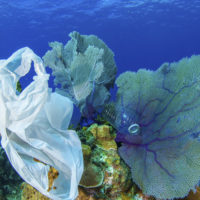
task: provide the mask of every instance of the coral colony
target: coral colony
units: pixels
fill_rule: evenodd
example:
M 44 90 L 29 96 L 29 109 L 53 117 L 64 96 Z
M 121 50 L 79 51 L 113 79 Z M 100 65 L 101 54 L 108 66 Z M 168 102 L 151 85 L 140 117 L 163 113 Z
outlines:
M 82 37 L 78 32 L 74 32 L 70 33 L 71 40 L 65 45 L 61 43 L 55 42 L 50 43 L 50 47 L 52 47 L 52 50 L 47 51 L 43 58 L 45 65 L 51 68 L 55 77 L 55 84 L 61 84 L 61 88 L 57 89 L 57 91 L 66 96 L 70 97 L 73 101 L 80 109 L 81 113 L 86 114 L 87 112 L 87 108 L 89 109 L 88 113 L 92 112 L 89 110 L 97 109 L 105 104 L 108 100 L 110 96 L 109 89 L 114 83 L 116 72 L 116 67 L 113 54 L 111 50 L 106 46 L 104 42 L 93 35 L 88 36 L 84 35 Z
M 130 186 L 129 173 L 132 173 L 132 180 L 142 191 L 146 195 L 150 195 L 163 200 L 179 198 L 183 198 L 198 185 L 200 178 L 200 145 L 199 141 L 200 129 L 200 56 L 194 56 L 172 63 L 164 63 L 160 68 L 155 71 L 141 69 L 136 72 L 127 71 L 123 73 L 115 80 L 116 74 L 116 67 L 114 59 L 114 55 L 102 40 L 93 35 L 81 35 L 77 32 L 73 32 L 68 35 L 72 38 L 64 45 L 58 42 L 49 43 L 51 48 L 43 57 L 44 65 L 51 68 L 53 76 L 55 76 L 54 82 L 57 87 L 56 92 L 70 99 L 79 109 L 83 118 L 94 121 L 100 115 L 101 119 L 105 120 L 112 126 L 94 124 L 90 127 L 83 127 L 76 130 L 81 141 L 84 158 L 84 172 L 79 185 L 88 189 L 100 187 L 100 197 L 104 199 L 117 199 Z M 115 101 L 109 101 L 111 95 L 109 90 L 115 83 L 118 88 Z M 126 183 L 127 187 L 112 187 L 109 178 L 112 174 L 112 184 Z M 91 190 L 93 194 L 97 196 L 97 190 Z M 81 127 L 82 121 L 79 123 Z
M 193 56 L 190 58 L 185 58 L 176 63 L 164 63 L 156 72 L 142 69 L 137 72 L 126 72 L 120 75 L 116 82 L 118 89 L 116 103 L 110 105 L 110 110 L 114 111 L 114 115 L 109 116 L 109 105 L 107 105 L 107 117 L 118 131 L 117 137 L 117 141 L 121 141 L 122 145 L 119 149 L 119 154 L 131 169 L 133 181 L 142 189 L 143 193 L 163 199 L 171 199 L 186 196 L 190 189 L 195 189 L 200 177 L 200 145 L 198 140 L 198 136 L 200 132 L 200 121 L 199 117 L 200 105 L 200 92 L 199 88 L 200 80 L 200 56 Z

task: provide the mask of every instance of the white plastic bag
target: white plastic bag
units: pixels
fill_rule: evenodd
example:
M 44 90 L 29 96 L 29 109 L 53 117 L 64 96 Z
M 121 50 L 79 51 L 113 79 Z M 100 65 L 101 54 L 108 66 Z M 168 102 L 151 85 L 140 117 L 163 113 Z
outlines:
M 48 87 L 48 80 L 49 76 L 45 71 L 41 58 L 34 54 L 31 49 L 26 47 L 17 51 L 10 57 L 6 60 L 0 60 L 0 131 L 2 138 L 1 143 L 12 165 L 23 179 L 42 193 L 53 200 L 72 200 L 76 198 L 78 193 L 78 186 L 83 170 L 83 160 L 81 144 L 76 132 L 67 129 L 73 112 L 73 104 L 69 99 L 56 93 L 52 93 Z M 34 66 L 37 76 L 34 76 L 34 81 L 18 95 L 16 93 L 16 86 L 18 79 L 28 73 L 31 67 L 32 60 L 34 62 Z M 58 172 L 58 176 L 54 179 L 50 180 L 50 172 L 54 167 Z

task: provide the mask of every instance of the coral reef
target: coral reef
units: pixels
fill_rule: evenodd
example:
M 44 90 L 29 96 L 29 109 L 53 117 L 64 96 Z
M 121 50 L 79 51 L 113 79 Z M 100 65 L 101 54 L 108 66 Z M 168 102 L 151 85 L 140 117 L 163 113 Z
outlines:
M 108 125 L 102 125 L 92 124 L 89 128 L 83 127 L 78 133 L 82 141 L 82 146 L 85 166 L 84 171 L 79 187 L 79 194 L 76 200 L 156 200 L 154 197 L 145 195 L 132 183 L 131 178 L 131 174 L 129 169 L 126 165 L 120 158 L 117 152 L 117 144 L 115 143 L 115 139 L 116 135 L 112 127 Z M 20 188 L 22 191 L 21 198 L 16 198 L 16 200 L 51 200 L 44 196 L 31 186 L 24 182 Z M 200 196 L 199 188 L 198 186 L 196 193 L 190 192 L 189 196 L 181 200 L 198 200 Z M 49 175 L 51 184 L 51 177 L 57 178 L 57 171 L 52 169 Z
M 142 198 L 135 198 L 135 187 L 131 181 L 130 172 L 129 168 L 126 165 L 120 158 L 117 152 L 117 146 L 114 140 L 116 136 L 111 126 L 105 125 L 98 126 L 97 124 L 92 124 L 89 128 L 83 127 L 78 133 L 82 141 L 82 146 L 84 158 L 84 165 L 85 163 L 84 172 L 80 183 L 79 190 L 79 195 L 76 200 L 107 200 L 138 200 Z M 23 187 L 22 200 L 32 199 L 36 198 L 39 200 L 49 200 L 42 195 L 29 185 L 24 183 Z
M 20 197 L 16 197 L 8 198 L 8 200 L 51 200 L 40 193 L 38 191 L 28 184 L 24 182 L 21 186 L 20 188 L 22 191 L 21 195 Z M 133 185 L 127 192 L 123 192 L 114 200 L 160 200 L 153 197 L 149 196 L 143 194 L 142 191 L 135 191 L 135 187 Z M 79 196 L 75 199 L 78 200 L 106 200 L 103 198 L 95 198 L 93 193 L 82 187 L 79 187 Z M 175 199 L 178 200 L 199 200 L 200 198 L 200 188 L 198 187 L 197 186 L 197 190 L 195 193 L 191 191 L 190 192 L 188 196 L 183 199 Z M 4 200 L 4 198 L 1 199 L 1 196 L 0 199 L 0 200 Z M 95 192 L 97 193 L 97 189 Z M 106 198 L 107 199 L 111 199 L 110 198 Z
M 42 194 L 30 185 L 24 182 L 21 187 L 22 191 L 21 200 L 50 200 L 50 199 Z
M 80 184 L 84 188 L 82 188 L 85 193 L 89 195 L 93 195 L 93 197 L 112 200 L 121 199 L 123 195 L 125 197 L 130 189 L 133 185 L 130 175 L 130 170 L 126 165 L 120 158 L 117 152 L 117 146 L 114 140 L 116 135 L 115 135 L 114 131 L 111 126 L 106 125 L 102 125 L 98 126 L 97 124 L 93 124 L 88 128 L 84 128 L 78 132 L 80 138 L 83 144 L 84 142 L 83 148 L 84 162 L 86 163 L 82 178 Z M 96 176 L 94 170 L 90 170 L 90 173 L 88 173 L 88 162 L 90 166 L 91 164 L 96 167 Z M 99 183 L 91 187 L 88 183 L 88 180 L 91 185 L 91 179 L 95 180 Z M 87 182 L 87 185 L 82 184 Z M 97 178 L 100 176 L 102 178 Z M 92 175 L 89 174 L 92 173 Z
M 0 60 L 2 65 L 1 72 L 2 93 L 1 106 L 3 111 L 9 108 L 2 116 L 1 124 L 2 144 L 10 161 L 25 181 L 31 184 L 23 183 L 21 179 L 12 168 L 3 149 L 0 146 L 0 200 L 39 200 L 62 199 L 91 200 L 159 200 L 173 199 L 192 200 L 200 200 L 200 189 L 199 185 L 200 175 L 200 120 L 199 116 L 200 108 L 200 56 L 194 56 L 172 63 L 165 63 L 156 71 L 141 69 L 136 72 L 126 72 L 120 75 L 116 82 L 118 88 L 116 101 L 106 104 L 111 96 L 109 90 L 113 85 L 116 73 L 116 68 L 112 51 L 100 39 L 93 35 L 81 35 L 77 32 L 70 33 L 71 40 L 65 45 L 58 42 L 49 43 L 52 50 L 47 52 L 43 58 L 46 66 L 52 68 L 58 92 L 70 98 L 79 108 L 83 118 L 88 122 L 100 122 L 99 125 L 95 123 L 88 127 L 83 127 L 83 120 L 76 129 L 79 139 L 74 131 L 65 132 L 70 122 L 73 106 L 70 100 L 56 93 L 52 94 L 49 90 L 47 84 L 48 76 L 45 71 L 42 60 L 35 55 L 27 62 L 21 61 L 30 55 L 30 49 L 24 48 L 10 57 L 8 61 Z M 35 77 L 32 89 L 24 91 L 23 98 L 18 98 L 22 89 L 18 78 L 25 74 L 25 66 L 31 68 L 32 59 L 37 63 L 36 73 L 43 74 L 40 78 Z M 40 83 L 44 83 L 38 91 L 46 93 L 37 96 L 37 91 L 31 90 Z M 16 84 L 9 97 L 7 87 L 10 83 L 10 87 Z M 22 71 L 18 70 L 19 61 L 23 64 L 30 64 L 22 67 Z M 25 102 L 26 91 L 35 91 L 28 95 L 29 100 Z M 32 121 L 23 122 L 24 116 L 29 119 L 29 115 L 33 117 Z M 68 108 L 70 108 L 70 118 L 66 118 Z M 31 106 L 31 112 L 27 111 L 26 105 Z M 40 104 L 44 100 L 38 110 L 34 107 Z M 102 116 L 96 114 L 103 109 Z M 84 158 L 84 173 L 83 170 L 83 162 L 82 151 Z M 29 171 L 25 170 L 27 162 Z M 38 192 L 35 188 L 41 191 L 45 196 Z M 11 152 L 11 147 L 17 149 Z M 25 163 L 16 162 L 26 160 Z M 58 102 L 61 107 L 56 106 Z
M 144 194 L 154 196 L 161 199 L 183 198 L 197 185 L 200 179 L 200 145 L 198 140 L 200 131 L 200 120 L 199 116 L 200 108 L 200 86 L 200 56 L 193 56 L 190 58 L 186 58 L 174 63 L 165 63 L 156 71 L 141 69 L 137 72 L 126 72 L 120 75 L 116 82 L 118 88 L 117 95 L 117 101 L 106 106 L 104 113 L 104 117 L 117 129 L 117 134 L 116 141 L 121 142 L 122 146 L 119 149 L 119 154 L 131 169 L 133 181 L 141 188 Z
M 14 197 L 18 198 L 17 197 L 19 192 L 19 186 L 22 182 L 23 181 L 12 167 L 9 161 L 3 148 L 0 145 L 0 198 L 1 200 L 8 199 L 15 199 Z
M 55 78 L 54 83 L 58 86 L 57 91 L 66 96 L 70 97 L 73 102 L 80 108 L 82 115 L 88 118 L 92 118 L 95 111 L 104 105 L 105 102 L 107 102 L 110 96 L 109 89 L 113 84 L 115 79 L 116 71 L 116 66 L 114 60 L 114 55 L 112 51 L 108 48 L 104 42 L 97 37 L 93 35 L 81 35 L 77 32 L 73 31 L 68 35 L 72 38 L 65 46 L 61 43 L 57 42 L 52 42 L 49 44 L 52 50 L 47 51 L 43 58 L 45 65 L 50 67 Z

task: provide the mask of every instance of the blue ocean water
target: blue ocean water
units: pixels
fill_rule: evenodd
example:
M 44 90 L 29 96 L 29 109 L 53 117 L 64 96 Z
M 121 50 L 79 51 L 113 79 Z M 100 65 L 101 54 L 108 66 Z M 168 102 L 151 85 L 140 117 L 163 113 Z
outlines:
M 200 53 L 200 0 L 105 0 L 59 0 L 55 1 L 51 0 L 27 0 L 0 0 L 0 59 L 4 59 L 10 56 L 13 52 L 22 47 L 29 46 L 38 56 L 43 56 L 49 48 L 48 42 L 55 41 L 66 43 L 69 39 L 68 35 L 71 31 L 75 30 L 83 34 L 94 34 L 101 38 L 112 50 L 115 54 L 115 59 L 118 69 L 118 74 L 128 70 L 135 70 L 142 68 L 156 69 L 164 62 L 169 62 L 176 61 L 183 57 Z M 31 74 L 28 75 L 23 82 L 24 86 L 29 82 Z M 52 86 L 52 80 L 49 85 Z

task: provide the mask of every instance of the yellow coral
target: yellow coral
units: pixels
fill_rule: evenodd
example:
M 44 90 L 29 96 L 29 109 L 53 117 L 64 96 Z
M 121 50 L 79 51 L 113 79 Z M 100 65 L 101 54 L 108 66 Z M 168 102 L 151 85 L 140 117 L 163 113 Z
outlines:
M 115 142 L 116 141 L 110 140 L 111 141 L 107 140 L 109 141 L 103 140 L 105 141 L 101 140 L 103 141 L 99 140 L 98 143 L 100 146 L 102 148 L 107 151 L 113 149 L 113 150 L 117 150 L 117 146 Z
M 91 130 L 90 128 L 89 130 L 97 140 L 113 139 L 113 138 L 110 133 L 110 127 L 108 125 L 104 125 L 98 126 L 97 124 L 93 124 L 95 125 L 91 126 Z
M 91 150 L 90 146 L 83 144 L 82 145 L 82 149 L 84 157 L 85 156 L 89 156 L 91 154 Z
M 105 149 L 103 150 L 107 150 L 107 151 L 112 149 L 117 150 L 117 146 L 115 141 L 114 140 L 114 136 L 110 134 L 110 126 L 106 125 L 103 125 L 99 126 L 96 124 L 92 125 L 89 129 L 89 130 L 93 135 L 96 140 L 98 145 L 100 146 L 98 147 Z
M 30 185 L 24 182 L 22 185 L 22 193 L 21 200 L 50 200 L 49 198 L 43 195 L 38 191 Z

